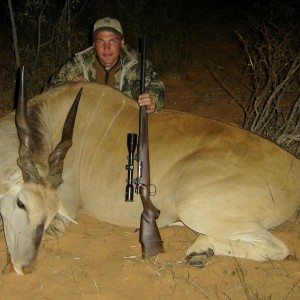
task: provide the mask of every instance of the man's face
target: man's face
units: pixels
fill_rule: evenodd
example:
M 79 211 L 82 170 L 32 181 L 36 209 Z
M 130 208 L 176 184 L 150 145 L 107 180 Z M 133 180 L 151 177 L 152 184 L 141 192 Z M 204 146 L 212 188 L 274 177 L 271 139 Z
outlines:
M 97 56 L 100 61 L 105 67 L 111 68 L 117 63 L 120 52 L 121 46 L 125 45 L 124 44 L 124 39 L 120 36 L 112 32 L 103 30 L 99 32 L 95 33 L 93 43 Z

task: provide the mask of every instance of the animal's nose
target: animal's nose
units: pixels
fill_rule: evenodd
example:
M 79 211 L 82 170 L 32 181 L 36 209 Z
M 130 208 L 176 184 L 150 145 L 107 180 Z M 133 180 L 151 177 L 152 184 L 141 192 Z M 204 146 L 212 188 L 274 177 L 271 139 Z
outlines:
M 14 271 L 14 267 L 11 261 L 11 257 L 9 252 L 7 252 L 7 262 L 3 270 L 2 269 L 2 274 L 5 275 L 6 275 Z
M 14 272 L 14 268 L 12 263 L 10 262 L 8 262 L 5 266 L 3 270 L 2 269 L 2 274 L 5 275 L 10 274 L 8 273 Z
M 33 272 L 36 265 L 36 259 L 32 259 L 32 260 L 24 264 L 24 265 L 20 262 L 16 264 L 13 264 L 11 258 L 11 256 L 9 252 L 7 252 L 7 263 L 2 272 L 3 275 L 9 274 L 11 272 L 15 271 L 17 274 L 22 275 L 30 274 Z
M 35 268 L 31 265 L 25 265 L 27 266 L 23 266 L 22 269 L 24 275 L 29 274 L 31 274 L 33 272 L 33 268 Z

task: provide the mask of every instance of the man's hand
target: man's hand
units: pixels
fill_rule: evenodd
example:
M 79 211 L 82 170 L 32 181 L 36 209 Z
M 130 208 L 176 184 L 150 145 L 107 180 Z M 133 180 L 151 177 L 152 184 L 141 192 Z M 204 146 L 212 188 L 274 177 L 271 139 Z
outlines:
M 85 79 L 85 78 L 81 76 L 77 76 L 73 78 L 72 81 L 73 82 L 87 82 L 89 81 Z
M 153 99 L 148 93 L 146 93 L 139 95 L 138 102 L 138 104 L 141 106 L 145 106 L 146 104 L 147 108 L 146 111 L 147 113 L 151 113 L 155 112 L 155 103 Z

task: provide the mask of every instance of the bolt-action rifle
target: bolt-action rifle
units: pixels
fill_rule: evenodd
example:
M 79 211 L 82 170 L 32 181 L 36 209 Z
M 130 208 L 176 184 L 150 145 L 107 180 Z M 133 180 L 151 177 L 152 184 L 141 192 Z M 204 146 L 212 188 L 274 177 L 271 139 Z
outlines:
M 153 204 L 150 198 L 150 169 L 149 156 L 148 133 L 148 117 L 146 111 L 146 106 L 140 106 L 139 115 L 139 127 L 138 146 L 137 144 L 137 134 L 133 133 L 129 133 L 127 136 L 128 160 L 128 164 L 126 167 L 128 174 L 125 196 L 125 201 L 132 202 L 134 191 L 139 194 L 143 205 L 143 211 L 141 215 L 139 240 L 142 248 L 142 257 L 145 258 L 164 252 L 163 243 L 155 220 L 160 216 L 160 212 Z M 146 38 L 144 34 L 142 39 L 141 52 L 141 67 L 140 90 L 140 94 L 145 93 L 145 78 L 146 56 Z M 134 160 L 137 159 L 138 167 L 137 178 L 133 179 Z M 136 147 L 137 145 L 138 147 L 137 156 L 134 155 Z M 136 185 L 134 190 L 133 183 Z

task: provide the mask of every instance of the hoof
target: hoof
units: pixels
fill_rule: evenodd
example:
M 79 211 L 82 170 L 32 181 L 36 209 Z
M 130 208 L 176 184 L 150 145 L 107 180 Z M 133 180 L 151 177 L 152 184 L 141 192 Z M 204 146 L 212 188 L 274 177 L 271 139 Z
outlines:
M 186 261 L 187 260 L 189 265 L 193 266 L 191 267 L 203 268 L 207 263 L 208 257 L 210 257 L 214 255 L 214 251 L 210 248 L 208 248 L 207 251 L 200 253 L 192 253 L 186 257 Z

